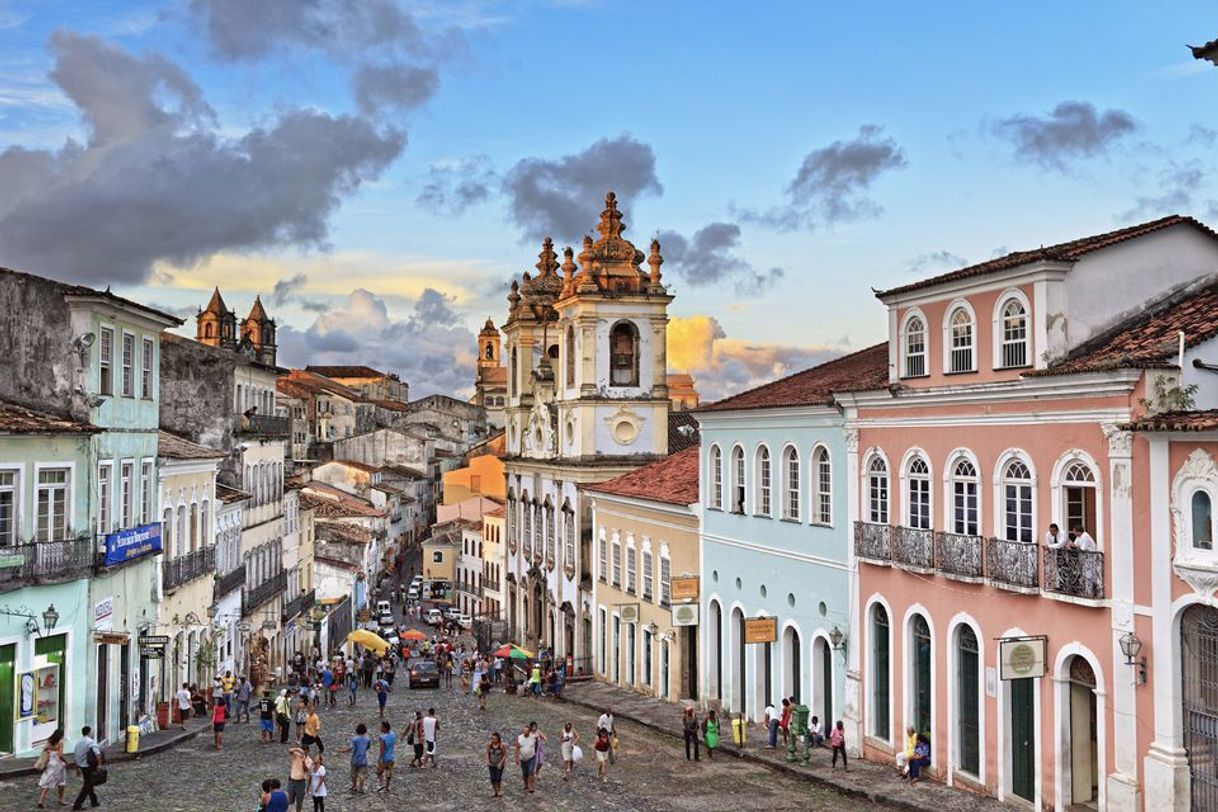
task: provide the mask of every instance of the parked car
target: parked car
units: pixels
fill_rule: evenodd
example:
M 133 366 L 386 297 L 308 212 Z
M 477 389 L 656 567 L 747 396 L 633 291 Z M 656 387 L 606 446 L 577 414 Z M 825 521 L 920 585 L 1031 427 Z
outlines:
M 381 600 L 377 602 L 376 610 L 378 615 L 382 616 L 386 614 L 392 614 L 392 607 L 390 601 L 386 600 Z
M 460 628 L 468 630 L 472 628 L 472 618 L 469 614 L 461 613 L 457 615 L 456 619 Z
M 420 595 L 418 587 L 412 585 L 408 591 L 407 596 L 408 600 L 414 601 L 418 600 Z
M 440 674 L 439 669 L 435 662 L 430 660 L 419 660 L 410 666 L 409 673 L 409 685 L 411 689 L 428 686 L 438 688 L 440 687 Z
M 458 607 L 450 606 L 444 611 L 444 618 L 451 621 L 456 621 L 461 613 Z
M 392 611 L 387 611 L 379 613 L 377 621 L 381 627 L 394 625 L 395 621 Z
M 391 626 L 382 629 L 379 633 L 382 638 L 383 639 L 392 646 L 397 647 L 400 643 L 400 641 L 397 629 Z
M 426 622 L 431 625 L 440 625 L 443 621 L 443 613 L 438 608 L 434 608 L 429 610 L 426 617 Z

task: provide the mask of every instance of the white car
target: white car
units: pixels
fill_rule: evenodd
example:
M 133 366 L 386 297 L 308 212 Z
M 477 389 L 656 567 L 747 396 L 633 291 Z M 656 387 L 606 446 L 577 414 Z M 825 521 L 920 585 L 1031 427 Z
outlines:
M 443 614 L 438 608 L 433 608 L 427 612 L 426 622 L 431 625 L 440 625 L 443 621 Z
M 381 600 L 377 602 L 376 612 L 378 616 L 383 616 L 387 614 L 392 615 L 392 608 L 391 603 L 387 600 Z
M 380 630 L 380 636 L 393 647 L 399 645 L 400 641 L 397 630 L 391 627 Z
M 447 608 L 444 613 L 446 619 L 451 621 L 453 620 L 457 620 L 461 612 L 457 607 L 453 606 Z
M 419 600 L 419 591 L 417 587 L 412 586 L 408 591 L 407 596 L 408 600 Z
M 460 628 L 468 630 L 472 628 L 472 618 L 469 614 L 461 613 L 457 615 L 456 619 Z

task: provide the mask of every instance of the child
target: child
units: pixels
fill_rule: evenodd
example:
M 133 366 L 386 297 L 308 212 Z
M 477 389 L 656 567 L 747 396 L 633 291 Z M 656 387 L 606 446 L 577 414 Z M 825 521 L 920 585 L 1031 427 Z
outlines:
M 214 746 L 216 750 L 222 750 L 222 745 L 223 733 L 227 716 L 227 711 L 223 700 L 215 703 L 212 716 L 214 739 Z
M 313 800 L 314 812 L 324 812 L 325 800 L 328 793 L 325 782 L 326 770 L 323 764 L 323 756 L 319 753 L 313 758 L 312 767 L 310 771 L 310 794 Z

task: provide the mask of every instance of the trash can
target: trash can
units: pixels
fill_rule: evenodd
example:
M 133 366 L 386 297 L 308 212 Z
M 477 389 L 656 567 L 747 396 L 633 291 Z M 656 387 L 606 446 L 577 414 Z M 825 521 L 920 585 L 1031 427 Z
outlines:
M 746 722 L 743 715 L 738 715 L 732 718 L 732 727 L 733 743 L 739 747 L 743 747 L 746 740 Z
M 133 725 L 126 728 L 126 753 L 137 753 L 139 748 L 140 730 L 138 726 Z
M 791 725 L 791 732 L 796 735 L 802 737 L 806 735 L 808 731 L 807 725 L 810 713 L 810 709 L 807 705 L 799 704 L 794 707 Z

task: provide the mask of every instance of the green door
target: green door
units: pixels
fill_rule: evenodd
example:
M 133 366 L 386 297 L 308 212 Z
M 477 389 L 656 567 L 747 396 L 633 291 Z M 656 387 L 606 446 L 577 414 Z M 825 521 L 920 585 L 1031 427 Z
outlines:
M 66 699 L 66 686 L 68 679 L 68 674 L 66 666 L 66 635 L 55 635 L 41 638 L 35 641 L 35 654 L 46 657 L 48 661 L 59 665 L 58 725 L 68 731 L 66 716 L 67 712 Z
M 14 748 L 13 733 L 15 710 L 14 706 L 15 688 L 15 668 L 16 648 L 15 644 L 0 646 L 0 753 L 12 753 Z
M 1011 680 L 1010 685 L 1012 769 L 1012 790 L 1014 794 L 1028 801 L 1034 801 L 1035 791 L 1036 757 L 1034 714 L 1034 700 L 1035 680 L 1030 678 Z

